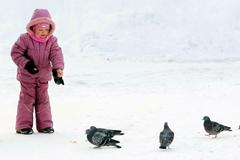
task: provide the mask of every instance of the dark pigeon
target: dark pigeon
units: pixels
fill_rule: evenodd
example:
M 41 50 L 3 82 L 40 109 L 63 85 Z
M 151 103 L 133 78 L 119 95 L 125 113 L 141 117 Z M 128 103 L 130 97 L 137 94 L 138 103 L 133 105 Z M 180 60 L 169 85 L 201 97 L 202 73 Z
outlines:
M 168 147 L 169 149 L 169 146 L 172 142 L 174 138 L 174 133 L 169 127 L 167 122 L 164 123 L 164 127 L 163 131 L 160 132 L 159 140 L 160 142 L 160 147 L 158 148 L 165 149 Z
M 121 142 L 113 139 L 112 138 L 116 135 L 124 135 L 121 130 L 116 130 L 100 128 L 96 128 L 95 126 L 91 126 L 89 130 L 88 128 L 86 131 L 88 141 L 92 144 L 98 146 L 96 147 L 107 146 L 114 146 L 118 148 L 120 148 L 122 147 L 116 144 Z
M 207 136 L 214 135 L 215 135 L 215 138 L 218 136 L 216 135 L 223 131 L 232 131 L 230 127 L 226 126 L 210 120 L 211 119 L 207 116 L 205 116 L 203 117 L 204 123 L 204 127 L 205 131 L 210 135 Z

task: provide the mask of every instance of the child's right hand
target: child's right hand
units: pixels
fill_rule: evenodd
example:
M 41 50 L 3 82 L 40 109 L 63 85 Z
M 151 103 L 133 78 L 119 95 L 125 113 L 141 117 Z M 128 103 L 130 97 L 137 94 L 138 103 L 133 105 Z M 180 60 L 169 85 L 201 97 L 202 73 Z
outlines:
M 31 60 L 27 62 L 25 66 L 25 69 L 31 74 L 35 74 L 39 72 L 38 68 L 36 66 L 33 61 L 34 60 Z

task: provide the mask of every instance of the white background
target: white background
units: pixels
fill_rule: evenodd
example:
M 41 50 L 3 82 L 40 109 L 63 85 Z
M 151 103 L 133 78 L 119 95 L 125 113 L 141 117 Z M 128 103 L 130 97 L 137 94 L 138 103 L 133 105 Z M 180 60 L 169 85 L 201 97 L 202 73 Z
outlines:
M 214 160 L 239 159 L 240 143 L 239 123 L 240 67 L 240 2 L 236 0 L 113 0 L 21 0 L 1 0 L 0 11 L 0 98 L 1 102 L 0 121 L 0 157 L 7 160 L 24 159 L 38 160 L 47 159 L 90 160 L 99 159 L 150 160 L 154 159 L 177 160 L 203 159 Z M 19 83 L 16 79 L 16 67 L 10 56 L 10 49 L 20 34 L 26 32 L 25 28 L 35 8 L 48 8 L 57 27 L 55 33 L 63 50 L 66 64 L 64 78 L 66 85 L 57 87 L 52 80 L 49 84 L 49 91 L 53 115 L 55 133 L 51 135 L 38 134 L 34 128 L 35 134 L 28 136 L 15 134 L 15 120 L 19 91 Z M 125 135 L 115 138 L 121 141 L 122 150 L 109 147 L 97 149 L 86 141 L 85 130 L 92 125 L 104 128 L 122 129 Z M 206 137 L 201 118 L 207 114 L 211 119 L 232 127 L 233 132 L 222 132 L 216 139 Z M 175 138 L 169 150 L 159 150 L 158 136 L 166 120 L 171 128 L 175 133 Z

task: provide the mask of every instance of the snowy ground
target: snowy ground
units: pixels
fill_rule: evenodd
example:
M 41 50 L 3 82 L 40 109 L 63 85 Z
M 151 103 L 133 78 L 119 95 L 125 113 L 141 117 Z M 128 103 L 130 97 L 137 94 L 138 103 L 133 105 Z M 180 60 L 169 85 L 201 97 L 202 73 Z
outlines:
M 0 158 L 5 160 L 26 159 L 36 160 L 49 159 L 75 160 L 79 159 L 88 160 L 102 159 L 107 160 L 133 160 L 173 159 L 182 160 L 238 160 L 240 148 L 239 112 L 240 76 L 239 70 L 240 66 L 240 32 L 239 1 L 235 0 L 186 0 L 182 1 L 178 0 L 101 0 L 52 0 L 45 3 L 41 0 L 11 0 L 5 1 L 1 0 L 0 13 L 0 70 L 0 99 L 1 103 L 0 122 Z M 25 32 L 25 28 L 34 8 L 48 8 L 57 26 L 55 33 L 64 52 L 66 66 L 64 79 L 66 86 L 57 86 L 51 80 L 49 91 L 54 121 L 55 134 L 49 135 L 40 134 L 36 132 L 31 136 L 17 135 L 14 130 L 19 88 L 19 84 L 15 78 L 16 74 L 16 68 L 10 57 L 10 50 L 20 33 Z M 121 141 L 122 149 L 106 148 L 94 149 L 92 145 L 86 141 L 85 130 L 92 125 L 105 128 L 122 129 L 125 135 L 115 138 Z M 209 115 L 211 119 L 232 127 L 233 131 L 221 133 L 216 139 L 205 136 L 202 119 L 204 115 Z M 166 120 L 171 128 L 175 133 L 175 139 L 169 150 L 159 150 L 158 136 Z
M 37 133 L 30 136 L 17 135 L 14 131 L 15 112 L 16 108 L 18 93 L 18 85 L 12 75 L 5 76 L 1 76 L 0 94 L 4 111 L 0 113 L 2 127 L 0 134 L 0 143 L 1 147 L 0 154 L 3 159 L 20 159 L 28 155 L 36 159 L 114 159 L 144 159 L 144 160 L 161 158 L 186 160 L 193 159 L 239 159 L 238 155 L 240 148 L 240 144 L 236 143 L 240 140 L 240 134 L 238 129 L 239 121 L 239 103 L 240 85 L 239 81 L 240 77 L 237 71 L 240 66 L 240 62 L 204 63 L 165 63 L 123 62 L 95 61 L 94 65 L 88 65 L 92 62 L 86 60 L 79 65 L 79 72 L 66 73 L 66 86 L 57 86 L 51 82 L 50 87 L 51 100 L 56 132 L 52 135 L 45 135 Z M 122 149 L 109 148 L 93 149 L 92 145 L 86 141 L 85 129 L 92 125 L 100 127 L 123 129 L 125 136 L 115 138 L 121 141 Z M 233 127 L 233 132 L 221 133 L 217 139 L 206 137 L 201 120 L 204 115 L 209 115 L 212 119 Z M 170 150 L 163 151 L 158 149 L 159 145 L 158 140 L 159 132 L 162 130 L 164 121 L 168 121 L 170 126 L 175 133 L 175 138 Z

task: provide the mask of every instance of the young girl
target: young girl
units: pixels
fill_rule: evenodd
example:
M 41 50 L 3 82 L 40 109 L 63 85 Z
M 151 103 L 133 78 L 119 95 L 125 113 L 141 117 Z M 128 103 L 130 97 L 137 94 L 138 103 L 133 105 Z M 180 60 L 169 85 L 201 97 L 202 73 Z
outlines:
M 64 62 L 63 59 L 62 51 L 57 42 L 57 38 L 52 35 L 55 29 L 55 25 L 47 9 L 36 9 L 33 14 L 31 19 L 26 28 L 28 32 L 20 35 L 20 36 L 13 46 L 11 52 L 11 56 L 14 62 L 17 66 L 17 78 L 20 82 L 21 88 L 16 119 L 16 132 L 20 134 L 33 134 L 32 126 L 33 128 L 33 113 L 35 108 L 36 126 L 38 132 L 45 133 L 53 133 L 54 131 L 50 105 L 49 101 L 48 90 L 48 81 L 50 81 L 53 73 L 54 80 L 56 84 L 64 84 L 62 77 L 63 75 Z

